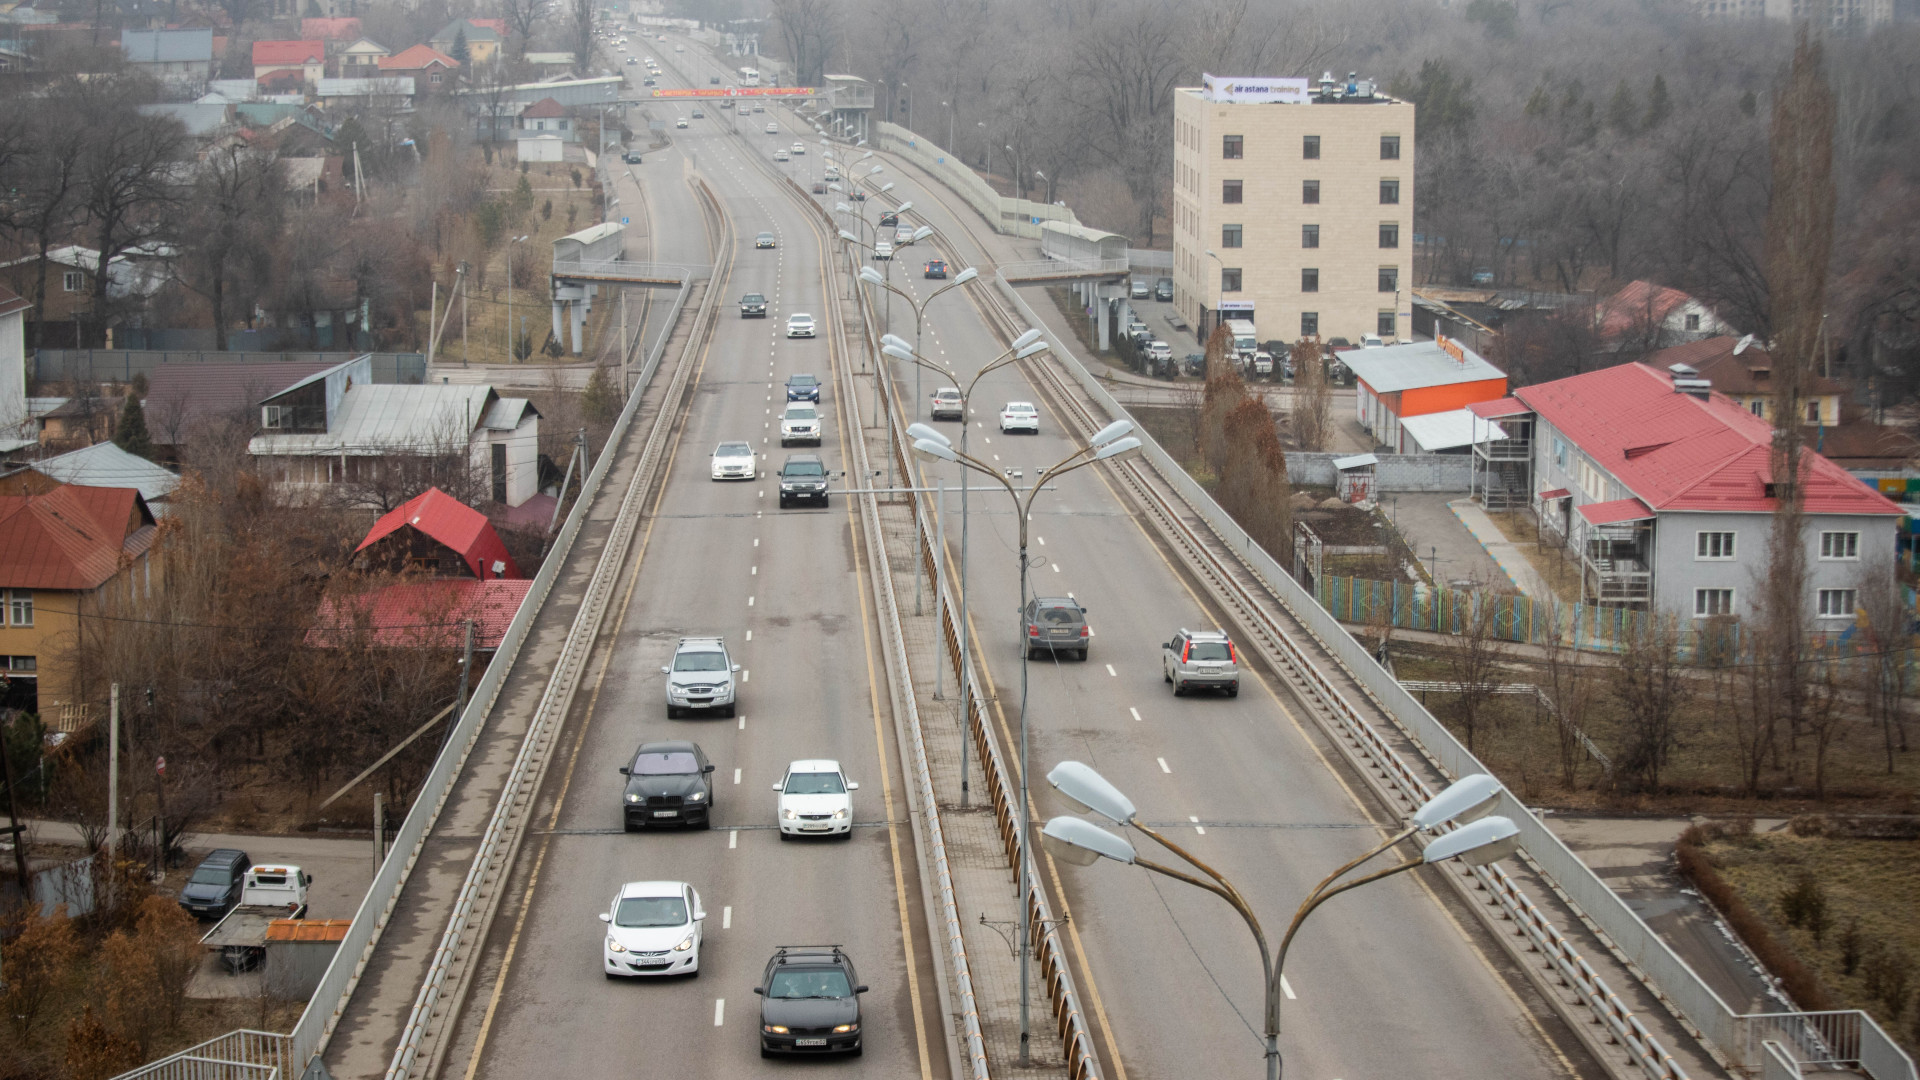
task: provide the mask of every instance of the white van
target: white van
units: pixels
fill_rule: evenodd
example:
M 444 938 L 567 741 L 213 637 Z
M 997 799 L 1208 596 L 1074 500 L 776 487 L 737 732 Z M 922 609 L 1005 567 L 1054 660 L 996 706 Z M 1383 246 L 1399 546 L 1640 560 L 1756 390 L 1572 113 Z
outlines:
M 1250 359 L 1255 352 L 1259 351 L 1256 328 L 1251 321 L 1239 319 L 1229 319 L 1224 322 L 1233 338 L 1234 349 L 1242 358 Z

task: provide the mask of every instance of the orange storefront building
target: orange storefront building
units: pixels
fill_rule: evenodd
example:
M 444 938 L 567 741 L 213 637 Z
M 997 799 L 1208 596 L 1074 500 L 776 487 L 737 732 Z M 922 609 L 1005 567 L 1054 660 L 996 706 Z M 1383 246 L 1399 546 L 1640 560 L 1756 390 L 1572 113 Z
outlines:
M 1507 378 L 1501 371 L 1455 340 L 1441 337 L 1434 341 L 1341 352 L 1340 358 L 1357 377 L 1356 418 L 1389 453 L 1412 453 L 1417 449 L 1401 423 L 1408 418 L 1463 410 L 1473 403 L 1501 399 L 1507 392 Z

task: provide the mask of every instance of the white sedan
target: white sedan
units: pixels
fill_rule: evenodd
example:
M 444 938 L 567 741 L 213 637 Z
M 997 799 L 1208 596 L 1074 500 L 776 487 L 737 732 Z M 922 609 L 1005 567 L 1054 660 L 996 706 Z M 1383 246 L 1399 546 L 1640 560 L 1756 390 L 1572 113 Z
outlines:
M 807 152 L 803 142 L 796 141 L 791 148 L 792 155 L 803 155 Z
M 816 336 L 814 318 L 809 314 L 797 313 L 789 316 L 787 321 L 786 334 L 787 338 L 812 338 Z
M 711 474 L 713 480 L 740 479 L 755 479 L 757 472 L 755 455 L 749 443 L 742 441 L 732 441 L 719 444 L 712 457 Z
M 764 129 L 767 134 L 777 134 L 779 130 L 777 123 L 773 122 L 769 122 Z
M 850 838 L 852 817 L 850 792 L 858 789 L 858 784 L 847 780 L 837 761 L 824 759 L 811 759 L 791 762 L 783 780 L 772 785 L 778 795 L 776 809 L 780 838 L 784 841 L 796 835 L 843 835 Z
M 608 926 L 603 949 L 603 969 L 607 978 L 663 975 L 694 975 L 698 973 L 704 911 L 697 891 L 686 882 L 666 881 L 629 882 L 620 888 L 609 911 L 598 916 Z
M 1037 435 L 1039 430 L 1039 416 L 1035 406 L 1028 402 L 1011 402 L 1005 405 L 1000 415 L 1000 426 L 1003 433 L 1024 432 Z
M 789 161 L 789 152 L 783 149 L 779 149 L 773 152 L 773 160 L 777 162 L 784 162 Z

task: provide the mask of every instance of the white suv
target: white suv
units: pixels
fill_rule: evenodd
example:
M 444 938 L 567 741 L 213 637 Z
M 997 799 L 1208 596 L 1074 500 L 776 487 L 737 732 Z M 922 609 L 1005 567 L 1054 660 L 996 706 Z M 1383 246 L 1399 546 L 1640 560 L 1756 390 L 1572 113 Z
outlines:
M 778 795 L 776 809 L 780 839 L 784 841 L 796 835 L 851 835 L 852 811 L 850 793 L 858 789 L 858 784 L 847 780 L 837 761 L 824 759 L 791 761 L 783 780 L 772 785 Z
M 723 637 L 680 637 L 671 664 L 660 669 L 667 677 L 665 694 L 668 718 L 677 718 L 685 711 L 703 712 L 714 711 L 728 717 L 734 716 L 736 707 L 734 674 L 739 671 L 739 665 L 731 663 Z
M 780 420 L 780 434 L 782 447 L 797 443 L 809 443 L 816 446 L 821 445 L 823 439 L 822 424 L 817 405 L 806 402 L 795 402 L 788 405 Z
M 1223 690 L 1229 697 L 1237 697 L 1239 676 L 1236 650 L 1228 635 L 1222 629 L 1195 631 L 1182 628 L 1173 639 L 1163 644 L 1163 680 L 1174 685 L 1176 696 L 1183 696 L 1194 690 L 1205 689 Z
M 621 977 L 698 974 L 703 921 L 706 916 L 697 890 L 685 882 L 667 881 L 627 882 L 618 892 L 609 910 L 598 917 L 609 926 L 603 946 L 603 971 L 608 979 Z

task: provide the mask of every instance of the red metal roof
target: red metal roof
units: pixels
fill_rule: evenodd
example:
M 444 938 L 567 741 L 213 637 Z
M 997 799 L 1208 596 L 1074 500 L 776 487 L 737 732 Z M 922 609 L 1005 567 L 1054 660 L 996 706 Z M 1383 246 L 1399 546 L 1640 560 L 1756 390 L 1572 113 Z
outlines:
M 347 16 L 343 17 L 304 17 L 301 22 L 301 32 L 308 39 L 316 39 L 350 41 L 357 39 L 361 34 L 361 20 L 356 17 Z
M 351 919 L 277 919 L 270 921 L 264 940 L 268 942 L 324 942 L 337 943 L 344 940 L 351 925 Z
M 364 631 L 374 646 L 392 648 L 459 648 L 463 642 L 462 621 L 474 621 L 474 648 L 485 651 L 496 650 L 513 618 L 532 587 L 532 579 L 486 580 L 444 578 L 400 583 L 359 594 L 323 597 L 306 644 L 319 648 L 343 646 Z
M 1541 492 L 1539 497 L 1544 501 L 1548 501 L 1566 498 L 1570 496 L 1571 492 L 1565 488 L 1557 488 Z
M 1637 279 L 1598 304 L 1598 328 L 1603 339 L 1626 334 L 1650 325 L 1659 325 L 1677 308 L 1693 299 L 1685 292 Z
M 1637 497 L 1606 502 L 1584 504 L 1577 508 L 1582 517 L 1597 526 L 1631 521 L 1650 520 L 1655 516 L 1653 511 Z
M 1466 407 L 1481 418 L 1490 420 L 1528 413 L 1533 411 L 1513 396 L 1494 400 L 1469 403 Z
M 356 549 L 356 553 L 401 529 L 411 527 L 458 553 L 478 579 L 521 578 L 522 574 L 485 516 L 437 488 L 429 489 L 381 517 Z
M 460 64 L 457 60 L 424 44 L 419 44 L 410 47 L 395 55 L 378 59 L 378 67 L 382 70 L 413 70 L 424 69 L 436 62 L 448 69 L 458 68 Z
M 253 44 L 252 61 L 254 66 L 297 66 L 323 62 L 325 57 L 325 46 L 322 40 L 280 40 L 276 41 L 257 41 Z
M 1719 393 L 1703 399 L 1674 391 L 1670 375 L 1642 364 L 1630 363 L 1519 389 L 1515 395 L 1654 510 L 1674 510 L 1771 513 L 1776 503 L 1767 494 L 1772 427 Z M 1808 451 L 1803 457 L 1803 489 L 1807 513 L 1823 514 L 1898 515 L 1904 511 L 1824 457 Z
M 98 587 L 119 571 L 130 538 L 140 538 L 140 550 L 150 543 L 153 519 L 135 489 L 62 485 L 40 495 L 0 496 L 0 587 L 80 591 Z
M 32 304 L 4 286 L 0 286 L 0 315 L 5 315 L 30 308 Z
M 562 118 L 566 116 L 566 109 L 556 100 L 550 97 L 546 97 L 529 105 L 519 114 L 522 119 Z

